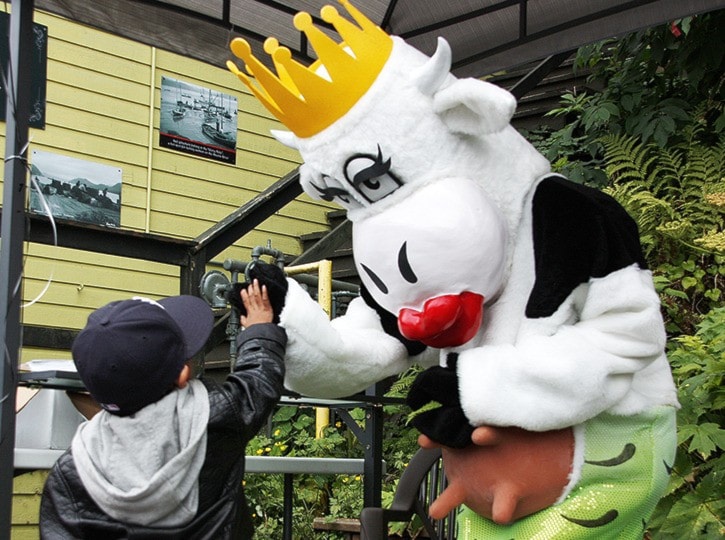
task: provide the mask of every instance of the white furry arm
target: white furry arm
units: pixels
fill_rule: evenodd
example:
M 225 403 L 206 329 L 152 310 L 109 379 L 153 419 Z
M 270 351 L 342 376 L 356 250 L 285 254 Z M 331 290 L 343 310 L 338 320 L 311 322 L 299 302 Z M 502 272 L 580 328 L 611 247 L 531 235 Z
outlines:
M 280 324 L 286 329 L 288 340 L 285 362 L 286 370 L 285 386 L 291 390 L 309 396 L 328 398 L 344 397 L 363 390 L 375 382 L 401 372 L 411 365 L 406 348 L 399 341 L 384 332 L 377 313 L 368 307 L 361 298 L 354 299 L 348 307 L 347 314 L 330 321 L 322 309 L 296 281 L 288 279 L 289 287 L 284 308 L 280 316 Z
M 653 288 L 650 273 L 631 266 L 581 286 L 572 293 L 580 320 L 574 324 L 561 326 L 551 335 L 521 335 L 515 344 L 485 346 L 460 353 L 458 367 L 461 401 L 465 414 L 474 425 L 513 425 L 536 431 L 555 429 L 578 424 L 606 410 L 622 414 L 640 412 L 656 404 L 676 404 L 676 396 L 664 350 L 666 338 L 661 318 L 659 298 Z

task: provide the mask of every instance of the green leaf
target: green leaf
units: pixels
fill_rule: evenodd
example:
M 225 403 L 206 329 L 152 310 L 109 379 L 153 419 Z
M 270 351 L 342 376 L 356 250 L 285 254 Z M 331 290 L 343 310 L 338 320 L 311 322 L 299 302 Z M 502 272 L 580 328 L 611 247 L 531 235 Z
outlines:
M 682 266 L 683 269 L 689 272 L 693 272 L 697 267 L 697 263 L 693 260 L 691 259 L 687 259 L 689 260 L 683 261 Z
M 719 133 L 724 131 L 725 129 L 725 112 L 722 112 L 717 118 L 714 124 L 715 131 Z
M 689 277 L 684 277 L 681 282 L 682 283 L 682 287 L 686 290 L 696 286 L 698 284 L 698 280 L 696 278 L 687 276 Z
M 688 493 L 672 506 L 667 519 L 661 529 L 662 536 L 655 537 L 668 538 L 680 540 L 700 540 L 722 538 L 722 516 L 725 509 L 725 500 L 722 496 L 722 473 L 714 472 L 702 479 L 693 492 Z
M 705 460 L 718 448 L 725 448 L 725 430 L 721 429 L 716 423 L 704 423 L 696 426 L 690 425 L 686 433 L 691 433 L 692 439 L 690 442 L 689 449 L 692 452 L 698 452 Z
M 607 118 L 609 118 L 609 116 L 619 116 L 619 108 L 615 103 L 611 102 L 606 102 L 602 104 L 602 109 L 606 111 L 608 114 Z
M 274 415 L 274 420 L 277 422 L 286 422 L 290 420 L 294 417 L 297 412 L 297 408 L 289 406 L 283 406 L 278 409 Z
M 709 289 L 704 292 L 704 296 L 709 299 L 713 301 L 718 301 L 720 298 L 722 293 L 721 289 Z
M 430 401 L 418 409 L 411 412 L 408 416 L 408 424 L 417 416 L 425 412 L 436 409 L 442 407 L 442 404 L 434 400 Z
M 682 291 L 681 291 L 668 287 L 663 291 L 667 294 L 674 297 L 684 299 L 684 300 L 688 300 L 689 298 L 687 294 Z
M 660 120 L 655 123 L 653 132 L 652 136 L 656 143 L 661 147 L 665 147 L 667 143 L 668 137 L 671 132 L 667 127 L 666 123 L 665 123 Z
M 634 109 L 635 105 L 634 100 L 631 94 L 626 94 L 622 96 L 621 103 L 622 109 L 627 112 L 631 112 Z

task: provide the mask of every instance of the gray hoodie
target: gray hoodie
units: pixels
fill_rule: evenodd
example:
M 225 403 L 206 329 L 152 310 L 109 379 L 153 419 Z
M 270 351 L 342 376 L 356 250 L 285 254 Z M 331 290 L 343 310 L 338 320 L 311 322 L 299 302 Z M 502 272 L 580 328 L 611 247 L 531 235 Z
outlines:
M 140 525 L 164 527 L 183 525 L 192 519 L 196 513 L 198 504 L 198 477 L 206 456 L 207 426 L 209 415 L 209 401 L 206 387 L 198 380 L 193 380 L 184 388 L 173 391 L 160 400 L 145 407 L 131 416 L 121 417 L 102 411 L 80 426 L 72 442 L 72 452 L 80 478 L 89 494 L 101 509 L 116 520 Z

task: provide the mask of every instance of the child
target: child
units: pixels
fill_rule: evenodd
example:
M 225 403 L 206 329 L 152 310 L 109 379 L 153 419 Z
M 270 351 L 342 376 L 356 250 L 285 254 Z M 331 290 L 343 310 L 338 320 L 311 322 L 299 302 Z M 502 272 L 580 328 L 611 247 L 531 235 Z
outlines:
M 240 293 L 245 311 L 240 319 L 245 330 L 239 333 L 237 362 L 224 383 L 192 378 L 188 361 L 204 347 L 214 325 L 211 309 L 200 297 L 175 296 L 157 302 L 142 298 L 113 302 L 92 313 L 73 345 L 73 359 L 87 389 L 103 410 L 78 428 L 70 449 L 60 457 L 48 477 L 43 491 L 40 514 L 41 537 L 46 539 L 101 538 L 249 539 L 254 533 L 242 486 L 245 467 L 245 447 L 269 416 L 283 389 L 284 366 L 283 361 L 287 338 L 284 329 L 272 323 L 274 315 L 266 287 L 256 279 Z

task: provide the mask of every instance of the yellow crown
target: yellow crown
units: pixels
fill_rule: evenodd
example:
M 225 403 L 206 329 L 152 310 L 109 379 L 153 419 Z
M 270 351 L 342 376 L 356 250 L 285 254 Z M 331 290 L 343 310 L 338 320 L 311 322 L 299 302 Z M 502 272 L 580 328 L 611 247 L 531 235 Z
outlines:
M 320 12 L 323 21 L 332 24 L 344 41 L 338 44 L 316 27 L 308 13 L 300 11 L 293 19 L 294 26 L 306 35 L 319 59 L 307 67 L 293 59 L 289 49 L 280 45 L 275 38 L 268 38 L 264 44 L 264 51 L 271 56 L 276 70 L 276 75 L 252 55 L 250 44 L 245 39 L 235 38 L 229 46 L 236 57 L 244 60 L 247 71 L 256 81 L 238 69 L 231 60 L 226 65 L 253 93 L 269 111 L 299 137 L 309 137 L 321 131 L 343 116 L 366 93 L 377 77 L 389 57 L 393 43 L 392 38 L 346 0 L 339 0 L 359 26 L 342 17 L 333 6 L 325 5 Z

